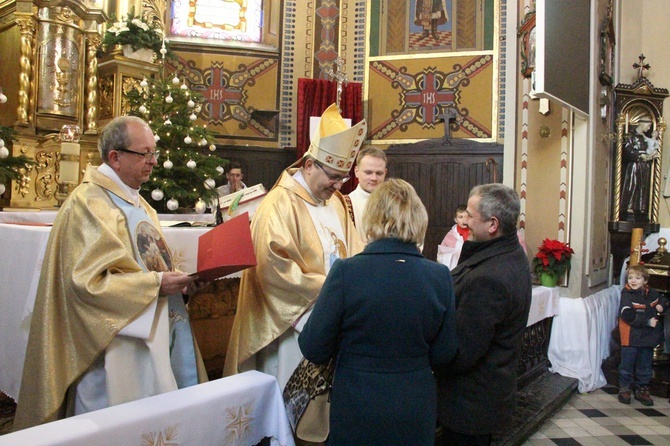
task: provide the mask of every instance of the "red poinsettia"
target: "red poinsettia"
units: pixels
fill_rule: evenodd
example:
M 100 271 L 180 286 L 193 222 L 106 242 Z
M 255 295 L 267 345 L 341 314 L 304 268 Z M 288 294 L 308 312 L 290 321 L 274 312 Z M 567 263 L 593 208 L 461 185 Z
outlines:
M 558 278 L 565 274 L 570 268 L 571 256 L 574 252 L 568 243 L 564 243 L 556 240 L 545 239 L 539 249 L 532 262 L 532 267 L 535 274 L 539 276 L 542 273 L 547 273 Z

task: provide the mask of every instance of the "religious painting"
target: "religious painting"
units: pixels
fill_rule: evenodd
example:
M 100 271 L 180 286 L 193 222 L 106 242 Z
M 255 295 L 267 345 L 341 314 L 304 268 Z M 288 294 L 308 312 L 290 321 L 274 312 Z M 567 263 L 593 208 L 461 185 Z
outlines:
M 417 51 L 444 50 L 451 50 L 452 36 L 452 4 L 451 0 L 413 0 L 411 4 L 409 27 L 409 52 Z
M 408 54 L 438 52 L 471 51 L 491 50 L 493 46 L 493 28 L 496 3 L 492 0 L 389 0 L 377 3 L 370 10 L 371 25 L 369 33 L 369 53 L 370 57 L 398 54 Z
M 494 62 L 491 54 L 400 60 L 374 60 L 369 63 L 369 81 L 368 102 L 370 111 L 368 136 L 371 140 L 436 139 L 445 137 L 445 123 L 449 122 L 450 135 L 456 138 L 474 138 L 489 139 L 493 137 L 494 107 L 492 83 Z
M 262 38 L 261 34 L 263 13 L 262 8 L 262 0 L 172 0 L 172 20 L 170 34 L 175 36 L 228 41 L 260 43 Z
M 152 271 L 163 272 L 172 270 L 172 257 L 165 241 L 163 237 L 155 227 L 146 221 L 141 221 L 136 228 L 136 238 L 135 242 L 137 251 L 147 271 Z
M 277 110 L 277 79 L 279 66 L 277 56 L 269 57 L 258 57 L 234 54 L 229 54 L 222 58 L 220 54 L 212 53 L 177 52 L 177 59 L 170 62 L 175 70 L 184 76 L 193 90 L 203 94 L 205 101 L 201 115 L 209 130 L 213 131 L 219 139 L 235 140 L 277 141 L 277 129 L 272 119 L 264 119 L 259 112 Z

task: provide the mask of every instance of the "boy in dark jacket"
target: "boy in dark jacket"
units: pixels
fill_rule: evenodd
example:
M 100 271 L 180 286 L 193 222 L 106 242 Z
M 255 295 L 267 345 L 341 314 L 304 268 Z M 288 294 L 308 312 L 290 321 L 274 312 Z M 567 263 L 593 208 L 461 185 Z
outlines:
M 659 321 L 659 315 L 668 308 L 669 302 L 656 291 L 647 286 L 649 274 L 646 268 L 640 265 L 629 266 L 627 284 L 622 291 L 619 312 L 619 326 L 621 341 L 621 361 L 619 367 L 619 383 L 620 391 L 617 398 L 621 403 L 629 404 L 631 399 L 631 384 L 634 384 L 634 398 L 646 406 L 653 406 L 653 401 L 649 394 L 649 384 L 652 377 L 653 355 L 653 348 L 663 341 L 663 330 L 662 325 Z

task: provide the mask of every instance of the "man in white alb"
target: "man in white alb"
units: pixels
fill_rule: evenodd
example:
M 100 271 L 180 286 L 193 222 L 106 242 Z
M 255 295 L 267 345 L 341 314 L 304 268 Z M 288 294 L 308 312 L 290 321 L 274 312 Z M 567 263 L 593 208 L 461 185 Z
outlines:
M 362 222 L 366 205 L 371 193 L 385 180 L 388 171 L 386 154 L 383 150 L 373 147 L 366 147 L 359 152 L 354 170 L 356 177 L 359 182 L 356 189 L 346 196 L 350 201 L 353 212 L 353 219 L 361 240 L 365 242 L 367 238 L 363 230 L 363 226 Z

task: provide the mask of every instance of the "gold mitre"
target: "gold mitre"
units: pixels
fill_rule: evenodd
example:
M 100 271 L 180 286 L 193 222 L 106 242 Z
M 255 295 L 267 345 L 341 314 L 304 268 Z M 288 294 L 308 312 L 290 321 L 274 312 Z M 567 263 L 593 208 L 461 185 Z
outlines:
M 367 125 L 364 119 L 350 128 L 340 114 L 336 104 L 331 104 L 323 113 L 320 119 L 317 131 L 312 139 L 308 150 L 306 154 L 335 170 L 346 173 L 350 171 L 361 145 L 367 135 Z

